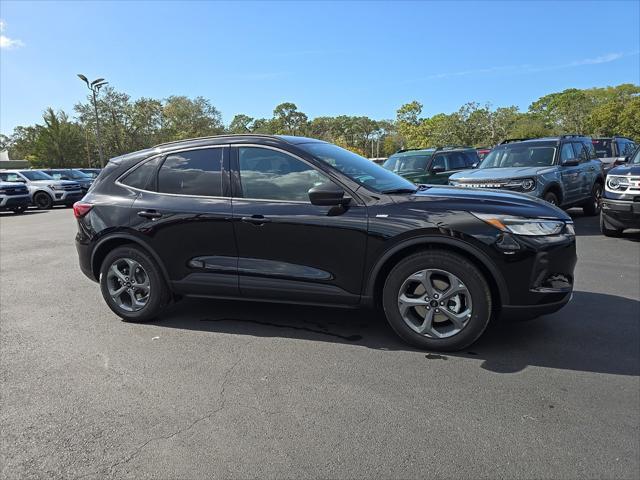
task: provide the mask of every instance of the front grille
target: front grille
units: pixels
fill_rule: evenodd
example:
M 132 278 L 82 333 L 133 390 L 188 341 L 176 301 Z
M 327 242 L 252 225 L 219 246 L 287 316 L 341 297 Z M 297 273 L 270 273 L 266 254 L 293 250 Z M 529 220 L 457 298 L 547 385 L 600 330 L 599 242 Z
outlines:
M 73 184 L 69 185 L 64 185 L 63 188 L 66 191 L 73 191 L 80 190 L 81 188 L 79 184 Z

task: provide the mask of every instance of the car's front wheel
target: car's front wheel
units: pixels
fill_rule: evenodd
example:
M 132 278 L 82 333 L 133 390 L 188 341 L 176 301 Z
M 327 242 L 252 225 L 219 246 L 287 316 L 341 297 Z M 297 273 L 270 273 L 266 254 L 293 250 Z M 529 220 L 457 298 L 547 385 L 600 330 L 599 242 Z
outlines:
M 16 214 L 21 214 L 25 212 L 27 208 L 26 206 L 21 206 L 13 208 L 13 212 Z
M 599 215 L 601 208 L 601 203 L 603 188 L 601 183 L 595 183 L 592 188 L 591 196 L 590 197 L 583 207 L 583 211 L 585 215 L 592 216 Z
M 51 209 L 53 205 L 53 200 L 50 195 L 42 191 L 35 194 L 33 198 L 33 202 L 36 207 L 41 210 Z
M 145 251 L 135 246 L 124 246 L 115 249 L 106 256 L 102 264 L 100 272 L 100 287 L 104 299 L 113 312 L 125 320 L 139 322 L 147 321 L 153 319 L 168 302 L 169 296 L 168 289 L 158 265 Z
M 412 345 L 429 350 L 452 351 L 463 349 L 477 340 L 489 324 L 492 309 L 490 288 L 482 273 L 466 258 L 454 253 L 446 251 L 435 250 L 417 253 L 403 259 L 390 271 L 385 283 L 383 293 L 383 305 L 385 314 L 390 325 L 399 336 Z

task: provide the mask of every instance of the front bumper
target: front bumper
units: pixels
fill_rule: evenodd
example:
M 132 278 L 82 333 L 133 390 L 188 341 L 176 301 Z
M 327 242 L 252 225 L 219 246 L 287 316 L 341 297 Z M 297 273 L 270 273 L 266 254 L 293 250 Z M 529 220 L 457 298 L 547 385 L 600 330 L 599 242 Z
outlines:
M 30 195 L 18 195 L 16 196 L 7 196 L 0 199 L 0 209 L 9 209 L 28 206 L 30 203 Z
M 613 227 L 618 229 L 633 228 L 640 228 L 640 197 L 636 196 L 639 200 L 638 201 L 626 200 L 616 200 L 602 197 L 602 214 L 605 221 Z
M 84 197 L 84 193 L 80 190 L 75 191 L 54 191 L 54 204 L 71 204 L 82 199 Z

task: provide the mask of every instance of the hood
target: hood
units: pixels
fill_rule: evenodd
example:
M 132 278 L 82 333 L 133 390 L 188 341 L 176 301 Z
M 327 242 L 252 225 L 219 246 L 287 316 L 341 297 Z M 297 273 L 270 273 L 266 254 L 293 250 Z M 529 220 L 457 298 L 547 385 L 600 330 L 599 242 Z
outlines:
M 640 176 L 640 164 L 624 164 L 626 165 L 621 165 L 611 169 L 608 173 L 610 175 L 623 175 L 636 176 Z
M 511 167 L 491 168 L 468 170 L 461 171 L 451 176 L 450 179 L 459 181 L 472 180 L 498 180 L 515 178 L 534 177 L 554 167 L 549 166 L 537 167 Z
M 419 191 L 408 197 L 404 197 L 408 203 L 416 203 L 410 208 L 418 208 L 419 203 L 425 202 L 425 209 L 440 208 L 450 210 L 459 210 L 471 212 L 501 214 L 533 218 L 550 218 L 571 221 L 571 217 L 563 210 L 548 203 L 543 200 L 524 194 L 493 190 L 446 186 L 433 186 Z
M 0 181 L 0 188 L 27 188 L 25 184 L 21 182 L 8 182 Z

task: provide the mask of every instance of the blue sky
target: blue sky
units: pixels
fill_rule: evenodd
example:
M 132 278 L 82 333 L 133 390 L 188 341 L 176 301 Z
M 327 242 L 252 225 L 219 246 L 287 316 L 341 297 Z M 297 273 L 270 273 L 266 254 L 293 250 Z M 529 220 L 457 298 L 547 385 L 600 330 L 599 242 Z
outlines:
M 275 104 L 290 100 L 311 117 L 326 115 L 367 115 L 374 118 L 394 118 L 398 106 L 415 99 L 424 104 L 424 115 L 455 110 L 466 101 L 490 102 L 496 106 L 517 105 L 524 109 L 541 95 L 573 87 L 581 88 L 640 82 L 640 1 L 621 2 L 312 2 L 45 2 L 1 1 L 0 12 L 2 27 L 0 47 L 0 131 L 8 135 L 14 126 L 37 123 L 48 105 L 72 113 L 73 105 L 87 94 L 76 73 L 85 73 L 89 78 L 105 77 L 113 86 L 135 98 L 142 96 L 163 98 L 173 94 L 209 97 L 228 123 L 236 112 L 258 117 L 270 117 Z

